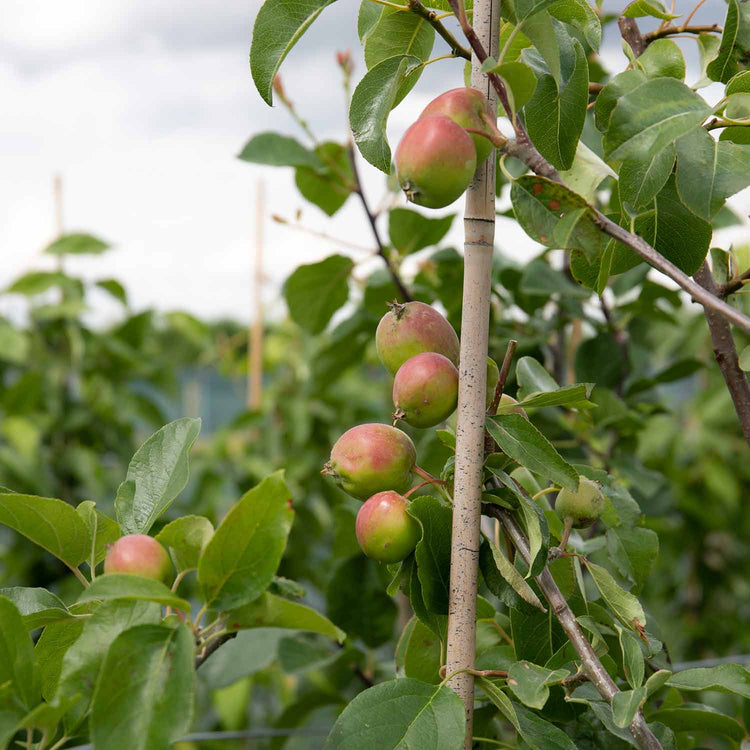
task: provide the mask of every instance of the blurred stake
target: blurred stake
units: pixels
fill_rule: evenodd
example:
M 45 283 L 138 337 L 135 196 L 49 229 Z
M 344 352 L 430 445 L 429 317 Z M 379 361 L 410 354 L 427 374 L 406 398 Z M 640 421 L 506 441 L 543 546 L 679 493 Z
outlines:
M 255 314 L 249 328 L 247 405 L 249 410 L 256 411 L 260 409 L 262 398 L 263 354 L 263 332 L 264 318 L 262 291 L 263 283 L 263 257 L 264 235 L 265 203 L 264 183 L 262 179 L 257 182 L 256 203 L 256 225 L 254 282 Z
M 55 213 L 55 230 L 56 234 L 55 239 L 59 239 L 63 234 L 64 230 L 63 219 L 63 195 L 62 176 L 57 173 L 53 178 L 53 194 Z M 57 254 L 57 268 L 59 272 L 63 272 L 63 254 Z

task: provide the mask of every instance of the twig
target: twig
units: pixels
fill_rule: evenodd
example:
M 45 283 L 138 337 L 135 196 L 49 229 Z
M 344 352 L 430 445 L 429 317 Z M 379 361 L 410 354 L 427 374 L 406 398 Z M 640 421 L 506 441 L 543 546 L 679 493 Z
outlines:
M 750 281 L 750 269 L 746 270 L 746 271 L 730 280 L 725 284 L 718 286 L 717 291 L 717 295 L 722 298 L 724 298 L 736 292 L 745 286 L 745 282 Z
M 492 415 L 496 414 L 503 392 L 512 361 L 518 342 L 512 338 L 508 343 L 496 386 L 492 402 L 487 411 L 488 414 Z
M 376 220 L 374 215 L 370 209 L 364 193 L 358 171 L 354 146 L 351 140 L 348 146 L 348 153 L 355 184 L 354 191 L 359 197 L 370 224 L 377 247 L 377 253 L 383 260 L 390 275 L 404 302 L 412 301 L 412 297 L 388 258 L 376 224 Z
M 544 570 L 536 577 L 536 581 L 565 633 L 575 649 L 582 663 L 582 671 L 595 686 L 600 694 L 607 702 L 611 703 L 612 698 L 619 690 L 605 669 L 579 625 L 574 614 L 570 608 L 546 565 Z M 528 541 L 512 515 L 507 511 L 495 505 L 487 504 L 482 506 L 484 513 L 498 519 L 507 531 L 521 557 L 528 563 L 530 559 L 530 551 Z M 640 709 L 630 726 L 631 733 L 640 747 L 646 750 L 661 750 L 661 744 L 648 727 Z
M 195 668 L 196 670 L 217 650 L 225 643 L 236 637 L 238 631 L 233 631 L 235 632 L 227 633 L 209 642 L 203 650 L 196 656 L 195 663 Z
M 645 51 L 646 44 L 644 39 L 641 34 L 636 20 L 632 18 L 620 17 L 618 20 L 618 26 L 622 37 L 629 45 L 637 58 Z
M 705 315 L 711 336 L 715 358 L 724 378 L 735 407 L 736 412 L 746 440 L 750 443 L 750 384 L 746 375 L 739 366 L 738 356 L 730 325 L 722 316 L 712 310 L 705 309 Z M 707 262 L 706 260 L 694 276 L 695 280 L 708 291 L 713 294 L 717 294 L 717 287 Z
M 717 24 L 709 25 L 681 26 L 669 26 L 665 28 L 652 31 L 642 35 L 644 48 L 657 39 L 675 35 L 688 34 L 716 33 L 721 34 L 723 29 Z
M 471 60 L 471 55 L 470 51 L 460 44 L 450 31 L 442 24 L 436 12 L 428 9 L 418 0 L 408 0 L 408 9 L 423 18 L 432 25 L 435 30 L 448 44 L 451 50 L 452 56 Z

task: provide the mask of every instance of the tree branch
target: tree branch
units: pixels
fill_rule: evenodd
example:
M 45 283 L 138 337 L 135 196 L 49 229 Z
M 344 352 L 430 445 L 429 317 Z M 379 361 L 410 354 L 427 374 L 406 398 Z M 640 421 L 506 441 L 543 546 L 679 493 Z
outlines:
M 582 670 L 608 704 L 619 689 L 605 669 L 579 625 L 575 616 L 553 578 L 547 566 L 535 579 L 565 633 L 575 649 L 582 663 Z M 521 556 L 528 564 L 530 560 L 529 542 L 511 514 L 497 505 L 486 504 L 482 507 L 484 513 L 498 519 Z M 645 750 L 661 750 L 661 744 L 648 727 L 640 708 L 629 728 L 638 745 Z
M 705 309 L 706 318 L 712 340 L 715 358 L 720 368 L 733 401 L 736 412 L 746 440 L 750 445 L 750 383 L 745 373 L 740 369 L 736 347 L 729 324 L 722 316 L 710 309 Z M 711 293 L 717 294 L 717 287 L 707 262 L 705 261 L 694 277 L 698 283 Z
M 471 52 L 460 44 L 450 31 L 449 31 L 437 17 L 437 13 L 427 8 L 418 0 L 408 0 L 408 6 L 411 11 L 423 18 L 432 25 L 435 30 L 448 44 L 453 55 L 457 57 L 461 57 L 467 60 L 471 60 Z
M 238 631 L 233 631 L 235 632 L 227 633 L 209 642 L 207 646 L 195 657 L 195 668 L 196 670 L 216 651 L 226 642 L 236 637 Z
M 618 25 L 622 38 L 627 42 L 633 51 L 636 57 L 640 56 L 646 48 L 646 43 L 640 32 L 637 22 L 634 18 L 618 17 Z
M 412 297 L 395 269 L 388 258 L 376 224 L 376 219 L 370 208 L 363 191 L 356 161 L 356 155 L 354 146 L 350 139 L 348 147 L 348 153 L 355 184 L 354 192 L 358 195 L 368 219 L 377 247 L 377 253 L 382 259 L 394 283 L 398 290 L 403 302 L 408 302 L 412 300 Z
M 708 292 L 658 252 L 640 237 L 629 232 L 592 207 L 595 222 L 603 232 L 618 240 L 641 257 L 650 265 L 668 276 L 705 308 L 714 310 L 745 330 L 750 331 L 750 318 L 743 314 Z M 557 170 L 546 161 L 531 142 L 525 129 L 518 118 L 513 118 L 513 126 L 516 133 L 516 141 L 509 140 L 503 148 L 504 152 L 521 160 L 537 174 L 565 185 Z M 488 55 L 473 30 L 466 20 L 462 0 L 450 0 L 451 5 L 473 50 L 482 63 Z M 506 108 L 506 112 L 510 112 L 506 88 L 501 79 L 495 74 L 489 73 L 488 77 L 496 91 L 500 100 Z M 626 28 L 631 32 L 633 24 L 627 23 Z M 624 19 L 629 22 L 635 19 Z
M 717 291 L 718 296 L 724 298 L 738 291 L 744 287 L 746 281 L 750 280 L 750 269 L 746 270 L 746 271 L 730 280 L 725 284 L 718 286 Z
M 717 24 L 709 25 L 675 26 L 668 26 L 665 28 L 652 31 L 642 35 L 643 42 L 645 47 L 657 39 L 679 34 L 687 33 L 690 34 L 713 33 L 722 34 L 722 28 Z

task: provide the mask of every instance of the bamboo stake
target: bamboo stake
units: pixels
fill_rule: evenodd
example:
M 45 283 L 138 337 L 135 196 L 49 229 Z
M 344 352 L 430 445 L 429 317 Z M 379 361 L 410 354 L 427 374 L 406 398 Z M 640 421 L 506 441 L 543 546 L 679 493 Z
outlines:
M 249 328 L 247 405 L 249 410 L 259 410 L 262 400 L 263 344 L 264 315 L 262 294 L 263 290 L 263 262 L 264 240 L 265 192 L 263 180 L 259 180 L 257 185 L 256 202 L 256 224 L 254 280 L 255 314 Z
M 477 578 L 480 535 L 482 476 L 484 448 L 484 430 L 491 271 L 494 236 L 496 162 L 493 151 L 477 172 L 467 192 L 464 223 L 465 233 L 464 279 L 459 377 L 459 388 L 454 489 L 454 499 L 446 669 L 448 674 L 473 667 L 475 651 Z M 494 56 L 498 56 L 499 28 L 499 0 L 475 0 L 473 16 L 474 28 L 486 49 Z M 467 722 L 465 750 L 471 750 L 472 740 L 474 691 L 472 674 L 459 673 L 448 682 L 464 702 Z M 472 61 L 472 86 L 487 94 L 493 112 L 497 111 L 497 97 L 485 76 L 480 73 L 480 62 L 474 54 Z

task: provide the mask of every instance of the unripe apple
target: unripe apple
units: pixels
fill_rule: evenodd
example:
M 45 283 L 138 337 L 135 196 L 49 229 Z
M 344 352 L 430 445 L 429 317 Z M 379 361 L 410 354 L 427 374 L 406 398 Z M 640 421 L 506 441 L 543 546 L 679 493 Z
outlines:
M 491 358 L 487 356 L 486 385 L 486 400 L 485 409 L 489 408 L 494 399 L 494 395 L 499 377 L 499 369 L 497 363 Z
M 104 573 L 124 573 L 137 575 L 161 581 L 165 580 L 171 571 L 172 567 L 169 556 L 165 548 L 153 538 L 144 534 L 130 534 L 122 537 L 109 546 L 104 563 Z
M 340 437 L 333 446 L 330 458 L 321 473 L 331 476 L 344 491 L 356 498 L 363 500 L 378 492 L 388 489 L 405 492 L 411 484 L 411 473 L 416 461 L 416 451 L 412 440 L 402 431 L 386 424 L 368 423 L 351 428 Z
M 491 134 L 482 115 L 492 116 L 491 108 L 487 99 L 479 90 L 472 88 L 456 88 L 442 94 L 430 102 L 420 115 L 420 119 L 425 116 L 436 115 L 445 115 L 463 128 L 470 128 Z M 477 166 L 481 165 L 489 154 L 493 147 L 492 142 L 487 138 L 479 134 L 469 133 L 475 145 Z
M 376 333 L 376 348 L 381 361 L 391 375 L 395 375 L 402 364 L 415 355 L 424 352 L 436 352 L 448 358 L 454 365 L 458 365 L 459 353 L 459 340 L 455 331 L 443 315 L 429 305 L 422 302 L 414 301 L 403 304 L 393 303 L 389 312 L 380 320 Z
M 561 490 L 555 502 L 555 510 L 562 520 L 572 519 L 574 528 L 584 528 L 593 524 L 601 515 L 604 510 L 606 503 L 601 491 L 601 485 L 597 482 L 591 480 L 584 477 L 580 477 L 578 489 L 574 492 L 567 489 Z
M 507 407 L 517 405 L 518 401 L 510 395 L 503 393 L 498 406 L 498 411 L 500 411 L 500 407 Z M 522 415 L 528 422 L 528 416 L 523 407 L 517 406 L 514 408 L 505 408 L 501 413 L 514 413 Z
M 435 426 L 449 417 L 457 407 L 459 374 L 457 369 L 449 359 L 435 352 L 424 352 L 409 359 L 400 367 L 395 377 L 393 387 L 393 399 L 396 410 L 394 417 L 403 419 L 412 426 L 425 428 Z
M 462 195 L 472 180 L 476 167 L 476 150 L 469 134 L 452 120 L 444 115 L 429 115 L 421 118 L 409 127 L 398 146 L 394 158 L 398 180 L 409 201 L 430 208 L 439 208 L 449 205 Z
M 413 551 L 421 536 L 420 524 L 407 513 L 408 500 L 395 491 L 385 491 L 373 495 L 362 505 L 357 516 L 355 529 L 357 539 L 362 550 L 367 557 L 381 562 L 394 563 L 402 560 Z

